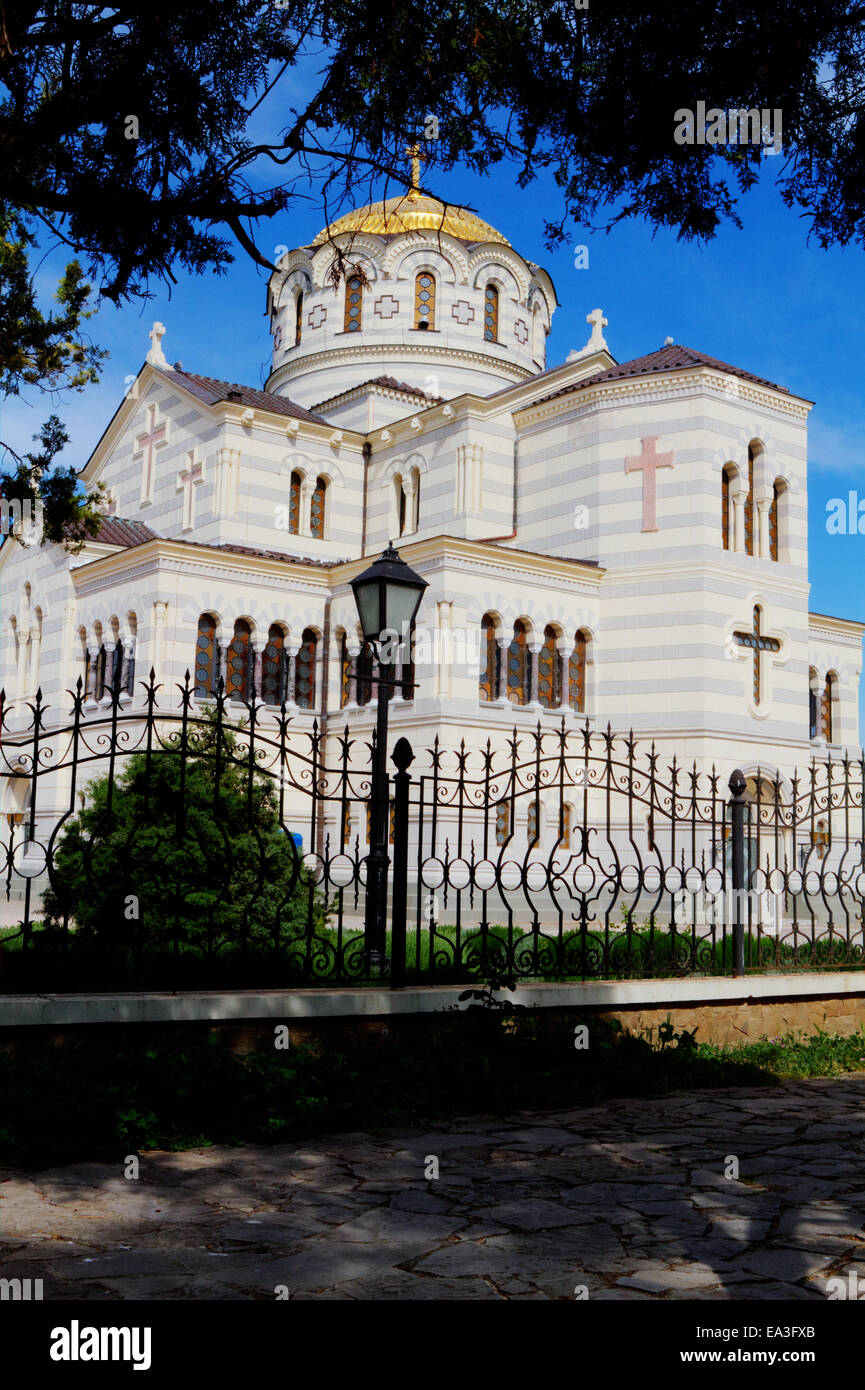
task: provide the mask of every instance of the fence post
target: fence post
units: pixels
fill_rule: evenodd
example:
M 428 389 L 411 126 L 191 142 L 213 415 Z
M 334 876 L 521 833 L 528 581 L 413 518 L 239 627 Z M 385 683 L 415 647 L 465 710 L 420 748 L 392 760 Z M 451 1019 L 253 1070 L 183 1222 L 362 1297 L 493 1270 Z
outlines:
M 393 863 L 391 944 L 391 989 L 404 988 L 406 965 L 406 936 L 409 803 L 409 785 L 411 778 L 407 769 L 415 757 L 408 739 L 401 737 L 396 743 L 391 758 L 398 770 L 394 778 Z
M 735 769 L 729 780 L 729 787 L 732 797 L 730 804 L 732 843 L 732 887 L 735 903 L 733 926 L 733 973 L 735 978 L 743 978 L 745 973 L 744 952 L 744 934 L 743 907 L 745 888 L 745 793 L 747 782 L 741 769 Z

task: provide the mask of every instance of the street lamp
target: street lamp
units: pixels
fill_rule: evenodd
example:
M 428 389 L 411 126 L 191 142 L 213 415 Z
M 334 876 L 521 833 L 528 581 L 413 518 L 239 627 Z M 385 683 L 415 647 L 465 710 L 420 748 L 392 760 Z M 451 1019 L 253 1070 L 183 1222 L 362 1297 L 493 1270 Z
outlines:
M 367 873 L 364 934 L 368 969 L 381 968 L 385 959 L 388 852 L 387 847 L 387 819 L 389 780 L 386 764 L 389 704 L 394 664 L 402 635 L 410 631 L 428 582 L 412 570 L 390 543 L 379 559 L 351 581 L 364 638 L 375 654 L 378 666 L 377 723 L 370 793 L 370 838 Z

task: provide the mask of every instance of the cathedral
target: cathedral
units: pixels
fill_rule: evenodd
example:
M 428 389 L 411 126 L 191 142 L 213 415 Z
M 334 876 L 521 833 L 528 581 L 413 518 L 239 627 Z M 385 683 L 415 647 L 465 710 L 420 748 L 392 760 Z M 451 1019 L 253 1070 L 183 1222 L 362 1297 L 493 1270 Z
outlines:
M 83 485 L 105 484 L 109 500 L 100 534 L 72 557 L 61 547 L 5 542 L 0 549 L 2 671 L 9 731 L 25 724 L 37 686 L 43 693 L 46 726 L 68 723 L 76 682 L 83 681 L 85 719 L 103 714 L 118 683 L 121 703 L 133 714 L 151 667 L 170 707 L 188 670 L 198 702 L 206 702 L 222 679 L 230 701 L 256 701 L 265 720 L 284 703 L 296 727 L 317 721 L 326 738 L 371 736 L 374 696 L 350 581 L 391 542 L 429 584 L 398 674 L 389 727 L 416 747 L 502 744 L 515 730 L 613 727 L 668 757 L 777 776 L 859 746 L 858 695 L 863 624 L 809 611 L 807 508 L 807 401 L 757 374 L 669 340 L 633 360 L 616 362 L 601 309 L 589 312 L 587 341 L 555 366 L 545 360 L 557 295 L 550 276 L 480 217 L 421 194 L 414 185 L 407 193 L 348 213 L 279 260 L 266 292 L 273 365 L 263 388 L 207 377 L 166 357 L 166 328 L 154 323 L 146 358 L 81 474 Z M 333 275 L 337 248 L 348 271 Z

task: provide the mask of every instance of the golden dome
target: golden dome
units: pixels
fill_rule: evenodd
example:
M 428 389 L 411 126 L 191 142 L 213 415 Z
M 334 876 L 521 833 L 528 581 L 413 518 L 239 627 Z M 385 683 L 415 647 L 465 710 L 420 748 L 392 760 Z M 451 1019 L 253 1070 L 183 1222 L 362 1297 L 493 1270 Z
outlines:
M 343 216 L 319 233 L 311 244 L 315 247 L 320 246 L 329 239 L 344 233 L 359 232 L 390 235 L 423 230 L 440 231 L 466 242 L 491 242 L 507 246 L 511 245 L 499 232 L 467 209 L 446 205 L 437 199 L 411 191 L 405 194 L 357 209 Z

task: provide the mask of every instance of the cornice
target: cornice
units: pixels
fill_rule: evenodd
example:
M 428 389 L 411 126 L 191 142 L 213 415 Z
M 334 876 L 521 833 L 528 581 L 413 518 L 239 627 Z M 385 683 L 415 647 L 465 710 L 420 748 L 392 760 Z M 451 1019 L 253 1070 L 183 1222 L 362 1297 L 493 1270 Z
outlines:
M 726 390 L 731 376 L 706 367 L 696 367 L 667 372 L 660 372 L 647 376 L 608 381 L 585 387 L 578 395 L 569 394 L 513 412 L 519 424 L 537 424 L 566 414 L 587 413 L 597 404 L 622 403 L 650 403 L 679 398 L 691 394 L 715 394 L 729 404 L 731 400 Z M 737 378 L 738 392 L 734 399 L 737 404 L 750 404 L 771 415 L 790 417 L 806 422 L 812 406 L 801 398 L 784 396 Z
M 153 574 L 158 571 L 164 572 L 211 575 L 217 570 L 223 578 L 236 577 L 241 580 L 251 575 L 276 578 L 284 585 L 289 574 L 293 583 L 324 592 L 329 586 L 333 569 L 304 564 L 302 559 L 286 562 L 264 556 L 242 555 L 216 548 L 196 547 L 194 556 L 183 543 L 164 538 L 156 538 L 140 545 L 91 562 L 72 572 L 76 592 L 83 592 L 90 582 L 112 577 Z
M 269 375 L 264 389 L 274 394 L 274 387 L 289 383 L 293 378 L 314 367 L 325 365 L 331 366 L 368 360 L 383 361 L 392 360 L 395 354 L 423 361 L 434 361 L 444 359 L 449 363 L 462 362 L 486 368 L 499 368 L 516 378 L 515 386 L 537 374 L 508 359 L 465 349 L 433 344 L 409 344 L 391 343 L 352 347 L 344 346 L 326 349 L 286 362 Z
M 520 574 L 545 574 L 560 580 L 597 588 L 604 571 L 601 567 L 576 560 L 512 550 L 491 551 L 489 543 L 441 535 L 413 543 L 402 540 L 399 553 L 412 566 L 425 563 L 440 568 L 456 562 L 467 562 L 476 571 L 512 579 Z M 344 562 L 331 571 L 334 583 L 346 584 L 369 565 L 373 551 L 355 560 Z
M 862 636 L 865 632 L 865 623 L 834 617 L 830 615 L 808 613 L 808 623 L 809 633 L 835 638 L 846 638 L 851 645 L 861 645 Z

